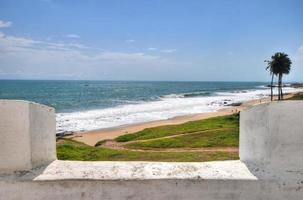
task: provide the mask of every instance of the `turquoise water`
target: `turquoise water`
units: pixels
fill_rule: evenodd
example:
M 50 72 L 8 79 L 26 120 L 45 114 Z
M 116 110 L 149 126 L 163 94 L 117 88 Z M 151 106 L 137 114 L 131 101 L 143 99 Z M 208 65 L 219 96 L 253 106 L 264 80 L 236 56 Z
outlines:
M 55 108 L 59 112 L 69 112 L 92 109 L 113 107 L 126 104 L 134 104 L 147 101 L 153 101 L 158 100 L 166 96 L 172 95 L 188 97 L 209 96 L 213 95 L 217 92 L 221 92 L 253 89 L 266 84 L 267 83 L 253 82 L 138 82 L 116 81 L 35 81 L 13 80 L 0 80 L 0 99 L 22 99 L 44 104 Z

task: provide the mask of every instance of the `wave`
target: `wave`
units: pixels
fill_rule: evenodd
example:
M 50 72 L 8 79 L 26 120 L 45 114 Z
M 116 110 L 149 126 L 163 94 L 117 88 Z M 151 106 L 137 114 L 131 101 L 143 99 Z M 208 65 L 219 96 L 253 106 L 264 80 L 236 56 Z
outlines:
M 271 87 L 268 85 L 259 85 L 261 86 L 256 86 L 256 88 L 263 89 L 267 89 Z
M 162 98 L 166 99 L 164 98 L 185 98 L 194 97 L 205 96 L 209 96 L 213 94 L 213 92 L 208 92 L 202 91 L 204 92 L 194 92 L 188 93 L 172 94 L 160 96 L 160 100 Z
M 245 101 L 270 96 L 270 89 L 254 89 L 252 90 L 242 90 L 242 92 L 231 91 L 227 92 L 218 92 L 207 94 L 207 92 L 200 92 L 166 95 L 159 99 L 152 101 L 138 102 L 135 104 L 127 104 L 109 108 L 81 111 L 66 113 L 57 113 L 57 131 L 80 131 L 98 129 L 145 122 L 166 119 L 178 116 L 207 112 L 214 112 L 228 105 Z M 284 93 L 299 91 L 303 91 L 299 89 L 289 88 L 284 88 Z

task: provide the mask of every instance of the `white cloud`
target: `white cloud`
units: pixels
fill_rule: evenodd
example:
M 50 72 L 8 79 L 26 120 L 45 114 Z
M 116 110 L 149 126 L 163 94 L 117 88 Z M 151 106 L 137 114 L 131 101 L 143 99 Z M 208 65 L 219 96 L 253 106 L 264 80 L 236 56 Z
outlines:
M 163 49 L 165 50 L 161 50 L 161 52 L 166 53 L 172 53 L 178 50 L 174 49 Z
M 119 61 L 117 62 L 123 61 L 121 62 L 130 61 L 136 62 L 141 61 L 149 61 L 156 60 L 160 57 L 155 56 L 147 55 L 143 53 L 132 53 L 114 52 L 102 52 L 104 53 L 100 53 L 97 57 L 98 58 L 101 60 L 112 61 Z
M 80 36 L 76 34 L 67 34 L 66 37 L 70 38 L 74 38 L 75 39 L 80 38 Z
M 5 22 L 5 21 L 0 20 L 0 28 L 4 28 L 9 27 L 12 25 L 12 22 L 8 21 Z
M 177 51 L 177 49 L 161 49 L 163 50 L 159 49 L 153 47 L 151 47 L 146 50 L 153 51 L 158 51 L 162 53 L 172 53 Z
M 157 48 L 151 47 L 147 49 L 150 51 L 154 51 L 158 49 Z
M 53 42 L 31 39 L 33 38 L 18 37 L 4 34 L 0 32 L 0 71 L 1 69 L 0 78 L 28 78 L 49 79 L 65 78 L 69 79 L 73 77 L 76 79 L 85 79 L 95 78 L 100 79 L 109 77 L 111 79 L 123 79 L 131 77 L 135 79 L 137 76 L 142 77 L 130 72 L 145 73 L 151 68 L 154 70 L 162 65 L 167 66 L 168 61 L 161 57 L 139 52 L 108 51 L 97 48 L 87 46 L 79 43 L 57 42 Z M 72 73 L 72 77 L 67 75 Z
M 16 55 L 21 52 L 33 52 L 37 54 L 43 52 L 48 52 L 50 55 L 59 54 L 61 58 L 64 54 L 67 57 L 75 56 L 75 60 L 83 59 L 89 61 L 97 60 L 100 61 L 115 61 L 119 62 L 132 61 L 139 61 L 154 60 L 158 58 L 157 56 L 148 55 L 143 53 L 136 53 L 116 52 L 106 51 L 95 48 L 88 47 L 82 44 L 76 43 L 49 42 L 20 37 L 11 36 L 7 36 L 0 32 L 0 41 L 1 53 L 13 53 Z M 36 59 L 34 56 L 29 59 Z
M 130 43 L 132 43 L 136 41 L 133 39 L 128 39 L 126 40 L 125 41 L 125 42 Z
M 33 38 L 25 37 L 19 37 L 11 35 L 7 35 L 0 31 L 0 78 L 45 79 L 87 79 L 132 80 L 140 80 L 149 79 L 151 71 L 156 74 L 157 79 L 162 79 L 173 66 L 180 65 L 180 62 L 176 62 L 166 58 L 162 55 L 152 55 L 146 52 L 111 51 L 85 45 L 79 42 L 72 42 L 68 40 L 64 42 L 54 42 L 55 40 L 50 38 L 43 40 L 37 40 Z M 68 34 L 72 38 L 76 38 L 75 34 Z M 133 42 L 136 40 L 127 40 L 127 42 Z M 150 50 L 158 50 L 155 48 L 150 48 Z M 168 50 L 170 52 L 175 50 Z

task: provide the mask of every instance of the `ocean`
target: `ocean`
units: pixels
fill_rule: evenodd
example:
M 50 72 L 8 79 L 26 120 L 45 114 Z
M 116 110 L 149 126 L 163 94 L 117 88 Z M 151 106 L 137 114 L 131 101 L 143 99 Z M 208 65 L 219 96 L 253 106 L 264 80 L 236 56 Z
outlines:
M 212 112 L 222 108 L 231 104 L 264 97 L 269 96 L 271 90 L 265 86 L 269 83 L 255 82 L 168 82 L 136 81 L 63 81 L 17 80 L 0 80 L 0 99 L 18 99 L 32 101 L 50 106 L 56 108 L 57 132 L 68 131 L 82 131 L 113 127 L 151 121 L 166 119 L 179 116 L 204 112 Z M 292 88 L 284 88 L 284 92 L 289 92 L 297 90 Z

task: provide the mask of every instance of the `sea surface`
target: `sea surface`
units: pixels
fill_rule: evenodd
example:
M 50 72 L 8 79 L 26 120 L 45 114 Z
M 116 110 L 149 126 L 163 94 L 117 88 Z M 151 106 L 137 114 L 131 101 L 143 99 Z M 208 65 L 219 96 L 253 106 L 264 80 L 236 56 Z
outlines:
M 0 99 L 22 99 L 44 104 L 56 108 L 57 132 L 68 131 L 80 131 L 98 129 L 164 119 L 191 114 L 216 111 L 230 104 L 269 96 L 271 90 L 265 86 L 269 83 L 255 82 L 147 82 L 125 81 L 54 81 L 4 80 L 0 80 Z M 284 92 L 296 91 L 296 89 L 288 87 L 284 88 Z

